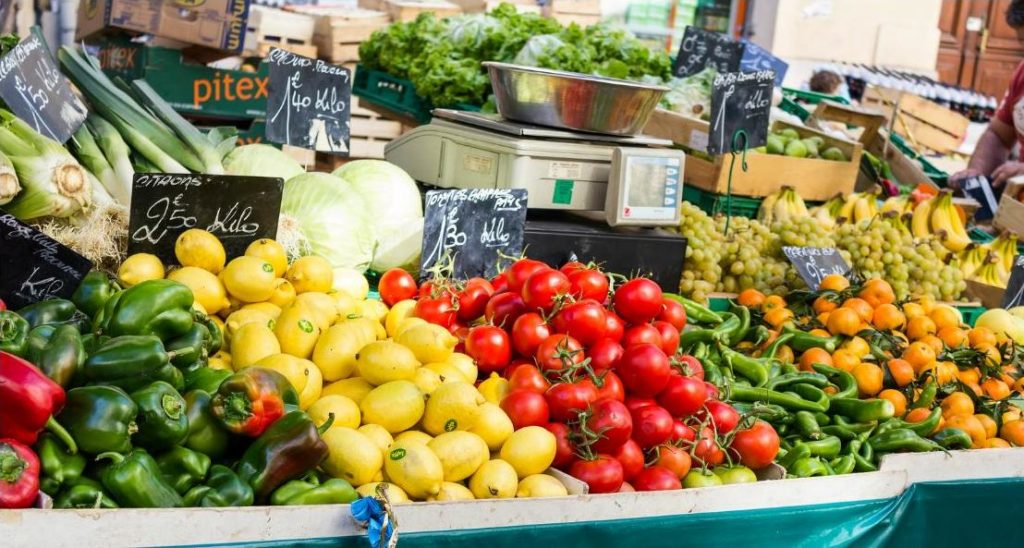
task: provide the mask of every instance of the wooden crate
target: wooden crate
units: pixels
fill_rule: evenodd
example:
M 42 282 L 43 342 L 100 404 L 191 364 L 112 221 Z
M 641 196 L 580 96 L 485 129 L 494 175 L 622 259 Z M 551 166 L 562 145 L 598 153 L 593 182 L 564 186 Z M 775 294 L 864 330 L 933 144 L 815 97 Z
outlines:
M 583 27 L 595 25 L 601 22 L 602 18 L 600 14 L 595 15 L 587 14 L 563 13 L 553 13 L 552 16 L 558 23 L 564 26 L 567 26 L 574 23 L 579 26 Z
M 247 53 L 261 55 L 261 47 L 266 46 L 273 46 L 288 50 L 301 55 L 306 55 L 310 50 L 315 58 L 316 50 L 304 49 L 300 47 L 313 45 L 314 26 L 315 22 L 313 18 L 307 15 L 256 5 L 252 5 L 247 24 L 244 49 Z M 300 46 L 298 51 L 288 46 Z
M 594 15 L 601 16 L 601 0 L 551 0 L 550 4 L 550 8 L 553 14 L 571 14 Z
M 361 9 L 349 9 L 331 7 L 301 6 L 291 10 L 311 16 L 315 19 L 313 41 L 323 58 L 332 62 L 342 64 L 358 62 L 359 57 L 358 52 L 360 44 L 371 36 L 374 32 L 387 26 L 390 22 L 390 18 L 385 12 Z
M 941 153 L 956 151 L 965 139 L 970 120 L 960 114 L 931 101 L 913 94 L 876 86 L 868 86 L 861 101 L 863 105 L 877 108 L 889 120 L 893 115 L 893 111 L 898 103 L 899 110 L 896 114 L 896 121 L 892 126 L 894 131 L 904 137 L 914 145 L 919 145 Z
M 257 55 L 262 58 L 267 56 L 272 48 L 277 48 L 285 50 L 298 55 L 313 58 L 317 58 L 318 51 L 317 46 L 313 45 L 280 44 L 275 43 L 263 42 L 258 45 Z
M 856 182 L 863 148 L 860 143 L 836 138 L 818 131 L 777 121 L 773 129 L 793 128 L 803 137 L 814 135 L 826 140 L 825 148 L 834 146 L 843 151 L 849 161 L 843 162 L 820 159 L 798 158 L 752 152 L 747 153 L 748 172 L 741 171 L 739 157 L 733 171 L 732 194 L 757 197 L 767 196 L 786 185 L 794 187 L 800 196 L 809 201 L 824 201 L 836 194 L 853 192 Z M 662 109 L 657 109 L 643 132 L 649 135 L 666 139 L 701 152 L 706 150 L 709 132 L 709 123 Z M 716 156 L 710 160 L 692 154 L 687 157 L 684 173 L 685 182 L 707 191 L 723 194 L 729 192 L 729 167 L 732 156 L 728 154 Z
M 460 6 L 443 0 L 383 0 L 381 9 L 387 12 L 394 22 L 405 22 L 414 20 L 422 13 L 431 12 L 438 18 L 444 18 L 460 14 L 462 10 Z

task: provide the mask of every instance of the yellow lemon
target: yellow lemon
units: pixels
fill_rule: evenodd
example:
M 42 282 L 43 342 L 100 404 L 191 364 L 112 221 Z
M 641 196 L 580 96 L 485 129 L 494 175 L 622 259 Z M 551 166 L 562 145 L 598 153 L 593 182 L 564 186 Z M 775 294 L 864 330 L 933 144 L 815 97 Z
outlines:
M 252 303 L 266 301 L 273 295 L 275 284 L 274 268 L 271 264 L 259 258 L 248 256 L 240 256 L 229 262 L 223 272 L 222 280 L 228 292 L 241 302 Z
M 486 442 L 479 436 L 470 432 L 460 431 L 454 431 L 441 434 L 436 437 L 426 445 L 437 455 L 441 462 L 444 470 L 444 480 L 453 482 L 460 481 L 471 476 L 485 462 L 489 460 L 490 454 Z
M 421 363 L 444 362 L 451 356 L 459 340 L 446 329 L 436 324 L 424 324 L 403 331 L 395 337 L 395 341 L 411 350 Z
M 225 289 L 218 278 L 209 271 L 197 267 L 187 266 L 172 271 L 166 278 L 178 282 L 189 287 L 192 291 L 196 302 L 201 305 L 207 314 L 214 314 L 230 306 Z
M 335 302 L 335 306 L 340 319 L 346 319 L 358 313 L 358 302 L 350 295 L 343 291 L 333 290 L 327 293 Z
M 281 316 L 282 309 L 276 305 L 269 302 L 262 302 L 258 303 L 254 303 L 246 304 L 238 310 L 256 310 L 264 313 L 276 321 Z
M 229 371 L 233 371 L 232 358 L 230 354 L 223 350 L 221 350 L 208 359 L 208 368 L 217 369 Z
M 510 463 L 500 459 L 494 459 L 486 462 L 474 473 L 469 482 L 469 487 L 474 496 L 478 499 L 513 498 L 516 494 L 519 481 L 515 470 Z
M 393 443 L 419 443 L 425 445 L 429 444 L 434 438 L 428 434 L 418 430 L 408 430 L 395 436 Z
M 498 451 L 514 431 L 514 426 L 507 414 L 496 404 L 486 402 L 481 405 L 477 423 L 469 431 L 478 435 L 485 441 L 491 451 Z
M 331 427 L 320 437 L 328 445 L 329 453 L 322 466 L 330 475 L 347 480 L 356 487 L 371 483 L 383 464 L 383 456 L 376 444 L 366 435 L 348 427 Z
M 426 367 L 421 367 L 416 369 L 414 376 L 412 380 L 417 386 L 421 392 L 429 396 L 443 383 L 438 373 Z
M 444 480 L 444 470 L 440 460 L 427 445 L 414 442 L 396 442 L 392 444 L 384 461 L 384 470 L 390 480 L 404 490 L 412 499 L 423 500 L 432 496 L 436 496 L 440 492 L 441 484 Z
M 245 325 L 251 323 L 258 323 L 273 331 L 276 322 L 267 312 L 257 309 L 240 309 L 227 317 L 225 324 L 225 335 L 227 340 L 233 339 L 240 328 Z
M 275 324 L 274 333 L 280 344 L 283 352 L 302 358 L 307 358 L 311 356 L 321 332 L 315 316 L 308 308 L 297 304 L 293 305 L 282 311 Z
M 544 474 L 535 474 L 523 478 L 519 483 L 516 495 L 517 498 L 533 498 L 550 497 L 569 496 L 566 487 L 557 479 L 551 476 Z
M 276 337 L 266 325 L 259 323 L 248 323 L 239 328 L 233 335 L 231 339 L 231 352 L 233 367 L 237 370 L 253 365 L 265 357 L 281 353 L 281 348 Z
M 325 293 L 315 292 L 307 292 L 298 295 L 295 299 L 294 303 L 304 306 L 317 316 L 321 330 L 326 330 L 339 319 L 335 300 Z
M 358 376 L 337 381 L 324 386 L 321 396 L 336 395 L 347 397 L 357 404 L 360 404 L 364 397 L 372 391 L 374 387 Z
M 419 326 L 429 324 L 425 320 L 415 317 L 407 317 L 402 320 L 395 329 L 395 333 L 390 336 L 396 337 L 408 330 Z
M 493 371 L 489 377 L 478 385 L 478 389 L 487 401 L 498 405 L 504 397 L 509 391 L 509 384 L 508 380 L 502 377 Z
M 412 351 L 397 343 L 390 341 L 377 341 L 368 344 L 359 351 L 356 358 L 356 365 L 360 376 L 372 384 L 378 385 L 397 380 L 410 380 L 415 376 L 415 371 L 420 365 Z
M 124 287 L 129 287 L 145 281 L 164 278 L 165 274 L 165 269 L 159 258 L 154 255 L 145 253 L 136 253 L 126 258 L 119 267 L 118 272 L 118 280 Z
M 468 430 L 474 427 L 478 420 L 480 412 L 479 408 L 485 401 L 482 395 L 471 384 L 456 382 L 445 383 L 438 387 L 427 401 L 422 421 L 423 429 L 428 433 L 435 436 L 445 432 L 451 432 L 457 430 Z
M 366 424 L 358 428 L 358 431 L 370 438 L 381 451 L 383 457 L 394 440 L 390 433 L 380 425 L 372 424 Z
M 429 501 L 462 501 L 475 499 L 472 492 L 466 487 L 461 484 L 452 482 L 444 481 L 439 492 L 436 496 L 426 499 Z
M 312 359 L 321 370 L 325 379 L 333 381 L 350 377 L 356 371 L 356 357 L 362 348 L 375 340 L 372 330 L 364 329 L 360 322 L 344 321 L 331 327 L 321 334 L 314 347 Z
M 325 293 L 333 288 L 333 273 L 330 263 L 322 257 L 309 254 L 294 261 L 285 273 L 285 278 L 292 283 L 297 294 L 313 291 Z
M 423 415 L 425 405 L 423 399 L 423 395 L 412 381 L 399 380 L 383 384 L 375 388 L 364 397 L 360 403 L 360 407 L 364 424 L 378 424 L 384 427 L 390 433 L 395 434 L 407 430 L 419 422 Z
M 448 363 L 456 367 L 470 383 L 475 383 L 478 377 L 478 368 L 474 360 L 469 356 L 463 353 L 455 352 L 445 361 Z
M 321 390 L 319 386 L 315 391 L 306 391 L 311 381 L 319 382 L 319 375 L 315 378 L 311 378 L 311 370 L 316 368 L 312 362 L 286 354 L 279 353 L 264 357 L 253 365 L 259 367 L 274 370 L 283 375 L 289 382 L 300 397 L 299 407 L 304 410 L 311 406 L 318 399 Z M 302 395 L 307 394 L 304 400 Z
M 392 306 L 386 315 L 384 325 L 389 336 L 393 337 L 397 337 L 399 333 L 398 329 L 404 320 L 411 317 L 415 307 L 416 301 L 412 299 L 408 299 L 396 303 Z
M 379 496 L 377 487 L 381 486 L 386 495 L 388 501 L 392 504 L 399 504 L 411 502 L 407 494 L 400 488 L 394 484 L 381 481 L 363 485 L 356 489 L 360 496 L 365 497 L 375 497 Z
M 224 269 L 226 258 L 225 250 L 219 239 L 211 233 L 205 230 L 193 228 L 185 231 L 179 235 L 175 243 L 175 255 L 180 265 L 197 267 L 217 275 Z
M 470 379 L 466 378 L 462 372 L 455 366 L 447 362 L 441 363 L 428 363 L 423 367 L 436 373 L 442 383 L 449 382 L 460 382 L 469 383 Z
M 339 291 L 345 292 L 357 301 L 362 301 L 367 298 L 369 291 L 369 284 L 363 273 L 355 269 L 343 267 L 333 268 L 333 280 L 332 289 Z
M 361 422 L 361 414 L 357 403 L 347 397 L 339 395 L 327 395 L 320 398 L 307 409 L 307 413 L 317 425 L 321 425 L 328 420 L 330 414 L 334 415 L 333 427 L 345 427 L 357 429 Z
M 380 323 L 383 328 L 384 322 L 389 311 L 386 305 L 381 301 L 372 299 L 357 302 L 358 314 L 375 320 Z
M 274 290 L 267 301 L 281 308 L 287 307 L 293 303 L 296 297 L 296 293 L 293 287 L 289 281 L 282 278 L 277 278 L 274 282 Z
M 503 444 L 500 453 L 501 458 L 513 466 L 520 478 L 541 473 L 550 467 L 554 459 L 556 451 L 556 439 L 553 433 L 540 426 L 528 426 L 514 432 Z
M 264 238 L 252 242 L 245 250 L 245 255 L 259 258 L 271 264 L 274 268 L 275 276 L 279 278 L 284 275 L 288 267 L 286 251 L 282 245 L 276 241 L 271 239 Z

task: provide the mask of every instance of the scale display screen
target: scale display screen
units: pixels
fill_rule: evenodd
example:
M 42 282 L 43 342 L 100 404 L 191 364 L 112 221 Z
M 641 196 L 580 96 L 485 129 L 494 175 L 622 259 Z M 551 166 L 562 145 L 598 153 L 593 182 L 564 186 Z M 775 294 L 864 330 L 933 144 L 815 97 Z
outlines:
M 606 213 L 609 224 L 613 226 L 622 224 L 641 225 L 675 225 L 678 221 L 678 206 L 681 192 L 684 162 L 683 152 L 669 149 L 646 149 L 616 148 L 614 152 L 606 201 Z

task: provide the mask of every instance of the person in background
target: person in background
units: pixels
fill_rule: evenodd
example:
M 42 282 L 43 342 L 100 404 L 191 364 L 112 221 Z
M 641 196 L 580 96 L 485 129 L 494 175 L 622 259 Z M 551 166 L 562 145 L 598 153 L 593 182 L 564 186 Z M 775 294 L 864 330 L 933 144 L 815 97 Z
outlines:
M 1010 155 L 1016 145 L 1020 144 L 1024 145 L 1024 62 L 1021 62 L 1015 69 L 1008 89 L 988 127 L 978 141 L 966 169 L 956 173 L 950 177 L 950 183 L 955 186 L 964 180 L 979 175 L 987 175 L 994 188 L 1001 188 L 1009 178 L 1024 174 L 1024 162 L 1016 161 L 1009 161 Z M 1017 31 L 1019 39 L 1024 40 L 1024 0 L 1012 0 L 1008 5 L 1005 17 L 1007 24 Z
M 809 87 L 810 91 L 829 95 L 840 95 L 842 90 L 843 78 L 834 72 L 826 70 L 821 70 L 814 73 L 809 82 Z

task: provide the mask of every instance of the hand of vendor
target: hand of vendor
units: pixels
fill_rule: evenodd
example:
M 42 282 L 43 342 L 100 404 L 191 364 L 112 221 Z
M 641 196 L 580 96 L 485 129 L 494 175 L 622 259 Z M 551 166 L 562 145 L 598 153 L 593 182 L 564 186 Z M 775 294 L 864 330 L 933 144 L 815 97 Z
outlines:
M 1011 161 L 1003 164 L 994 170 L 991 177 L 991 181 L 993 188 L 998 188 L 1004 185 L 1008 179 L 1020 175 L 1024 175 L 1024 162 L 1019 162 Z
M 962 182 L 973 177 L 983 175 L 983 173 L 978 169 L 969 167 L 958 172 L 951 174 L 948 179 L 948 185 L 953 188 L 957 189 L 961 187 Z

